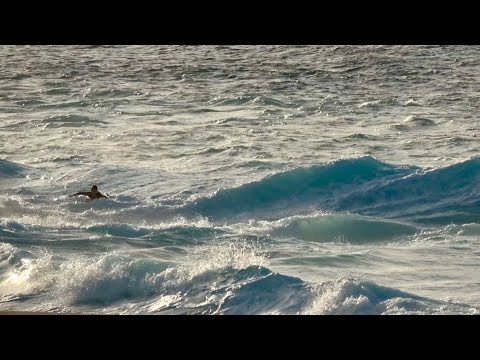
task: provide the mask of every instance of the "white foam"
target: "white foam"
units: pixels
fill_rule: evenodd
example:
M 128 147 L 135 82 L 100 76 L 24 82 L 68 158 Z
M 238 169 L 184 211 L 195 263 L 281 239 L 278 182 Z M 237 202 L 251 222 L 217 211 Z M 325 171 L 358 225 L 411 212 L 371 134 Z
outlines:
M 400 315 L 423 314 L 474 314 L 478 312 L 478 309 L 467 305 L 449 303 L 431 299 L 419 297 L 415 295 L 402 292 L 396 289 L 381 286 L 374 283 L 358 279 L 348 278 L 341 278 L 337 280 L 312 285 L 313 294 L 316 294 L 310 306 L 304 310 L 303 314 L 321 314 L 340 315 L 344 314 L 353 315 Z
M 193 248 L 192 252 L 187 256 L 186 260 L 179 268 L 193 276 L 206 272 L 230 267 L 236 269 L 242 269 L 251 266 L 259 266 L 268 267 L 268 262 L 265 254 L 260 253 L 260 249 L 255 245 L 246 241 L 239 240 L 235 241 L 231 241 L 199 247 Z
M 56 278 L 51 276 L 56 272 L 53 266 L 51 254 L 45 253 L 37 259 L 22 258 L 18 266 L 11 268 L 4 274 L 3 279 L 0 283 L 0 292 L 4 294 L 13 295 L 26 295 L 36 293 L 50 286 L 52 282 Z

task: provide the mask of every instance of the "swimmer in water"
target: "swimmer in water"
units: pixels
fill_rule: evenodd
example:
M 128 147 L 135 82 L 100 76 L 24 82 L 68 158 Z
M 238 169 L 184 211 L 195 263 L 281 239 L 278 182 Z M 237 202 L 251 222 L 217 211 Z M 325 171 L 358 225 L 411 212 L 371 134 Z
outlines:
M 93 187 L 92 185 L 91 191 L 87 192 L 78 192 L 68 196 L 70 197 L 79 195 L 83 195 L 87 196 L 92 200 L 102 198 L 106 198 L 108 197 L 99 192 L 97 187 L 95 184 Z

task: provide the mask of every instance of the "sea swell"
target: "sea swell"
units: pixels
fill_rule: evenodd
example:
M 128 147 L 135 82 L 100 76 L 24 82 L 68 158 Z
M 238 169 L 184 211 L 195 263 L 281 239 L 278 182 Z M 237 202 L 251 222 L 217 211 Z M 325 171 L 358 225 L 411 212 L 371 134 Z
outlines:
M 272 271 L 266 258 L 254 248 L 243 245 L 211 245 L 196 249 L 182 265 L 146 257 L 141 258 L 119 253 L 102 254 L 92 257 L 82 256 L 75 260 L 68 260 L 43 252 L 21 252 L 12 245 L 3 244 L 0 248 L 0 267 L 4 270 L 0 285 L 2 295 L 0 307 L 7 307 L 17 299 L 28 297 L 42 297 L 42 308 L 61 309 L 68 312 L 80 311 L 84 313 L 167 314 L 379 314 L 478 314 L 478 309 L 469 305 L 436 300 L 408 293 L 359 278 L 341 278 L 320 283 L 313 283 Z
M 397 166 L 381 162 L 370 157 L 342 160 L 328 164 L 296 169 L 283 172 L 234 188 L 220 190 L 209 197 L 200 198 L 193 204 L 186 206 L 186 210 L 203 215 L 217 221 L 223 221 L 238 218 L 261 218 L 272 219 L 310 212 L 314 209 L 324 211 L 345 212 L 391 219 L 396 219 L 419 224 L 440 224 L 472 222 L 480 216 L 480 193 L 477 188 L 477 184 L 480 179 L 480 157 L 475 157 L 447 167 L 432 169 L 422 169 L 412 166 Z

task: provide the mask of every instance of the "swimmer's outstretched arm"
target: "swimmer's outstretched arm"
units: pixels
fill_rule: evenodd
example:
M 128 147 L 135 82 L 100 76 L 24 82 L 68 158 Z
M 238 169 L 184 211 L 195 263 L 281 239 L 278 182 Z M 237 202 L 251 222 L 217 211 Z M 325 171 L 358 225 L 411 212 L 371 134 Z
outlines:
M 79 195 L 83 195 L 87 196 L 90 194 L 87 192 L 78 192 L 76 193 L 68 196 L 71 197 Z

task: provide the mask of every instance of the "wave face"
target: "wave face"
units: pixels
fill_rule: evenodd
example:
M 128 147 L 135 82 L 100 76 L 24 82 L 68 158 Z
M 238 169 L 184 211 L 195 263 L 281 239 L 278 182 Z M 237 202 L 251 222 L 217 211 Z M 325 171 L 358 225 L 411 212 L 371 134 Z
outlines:
M 442 168 L 412 173 L 392 181 L 385 181 L 380 184 L 369 184 L 345 196 L 335 204 L 335 209 L 352 211 L 372 215 L 379 215 L 387 217 L 400 217 L 416 222 L 440 224 L 475 221 L 480 214 L 480 194 L 477 189 L 477 183 L 480 176 L 480 158 L 476 157 L 463 162 Z
M 480 309 L 479 266 L 480 242 L 480 169 L 479 144 L 480 124 L 477 120 L 480 47 L 467 46 L 0 46 L 0 309 L 89 314 L 286 314 L 303 315 L 478 314 Z M 73 194 L 90 190 L 93 185 L 109 197 L 93 200 Z
M 0 288 L 5 295 L 0 300 L 5 304 L 50 290 L 51 295 L 43 297 L 42 304 L 33 309 L 49 310 L 54 297 L 62 299 L 62 309 L 74 306 L 87 313 L 100 306 L 108 313 L 134 314 L 139 313 L 162 314 L 378 314 L 476 314 L 478 310 L 467 305 L 448 303 L 414 295 L 366 281 L 350 278 L 343 278 L 323 283 L 309 283 L 297 278 L 276 273 L 267 268 L 265 259 L 246 248 L 237 253 L 232 247 L 218 246 L 209 246 L 193 255 L 188 264 L 172 266 L 160 261 L 146 258 L 141 259 L 114 253 L 89 258 L 83 257 L 73 261 L 59 261 L 46 254 L 38 258 L 33 253 L 21 252 L 9 245 L 0 247 L 0 267 L 7 267 L 6 277 L 0 284 Z M 126 301 L 142 305 L 134 307 L 123 305 Z M 209 255 L 215 262 L 207 260 L 204 255 Z
M 194 211 L 211 218 L 224 220 L 233 216 L 271 217 L 279 214 L 285 216 L 314 208 L 325 211 L 346 212 L 389 218 L 398 218 L 417 223 L 440 224 L 475 221 L 480 215 L 480 194 L 477 189 L 477 182 L 480 177 L 480 158 L 473 158 L 457 164 L 438 169 L 422 170 L 415 167 L 396 166 L 378 161 L 370 157 L 356 159 L 340 160 L 330 164 L 283 172 L 236 188 L 221 190 L 212 196 L 198 200 L 192 207 Z
M 409 174 L 411 170 L 393 166 L 376 160 L 370 157 L 355 159 L 340 160 L 330 164 L 314 166 L 308 168 L 296 169 L 271 176 L 256 182 L 249 183 L 238 188 L 221 190 L 211 197 L 202 199 L 196 202 L 194 210 L 206 216 L 219 217 L 226 214 L 231 216 L 237 213 L 269 211 L 274 211 L 279 208 L 302 207 L 312 206 L 327 208 L 332 208 L 336 198 L 357 188 L 372 186 L 377 183 L 391 180 Z
M 369 315 L 420 315 L 424 314 L 433 315 L 458 314 L 476 314 L 478 310 L 462 304 L 454 304 L 421 297 L 400 291 L 396 289 L 383 286 L 370 282 L 349 278 L 334 281 L 321 284 L 316 286 L 317 297 L 313 302 L 310 308 L 305 311 L 309 314 L 352 315 L 368 314 Z
M 289 236 L 308 241 L 317 241 L 321 242 L 344 241 L 357 243 L 384 240 L 383 241 L 391 240 L 415 234 L 419 231 L 413 226 L 395 222 L 356 215 L 321 215 L 323 216 L 301 217 L 296 218 L 287 224 L 278 228 L 274 232 L 275 235 L 280 237 Z
M 2 179 L 15 177 L 19 177 L 26 172 L 26 167 L 23 166 L 19 164 L 5 160 L 0 159 L 0 180 Z

